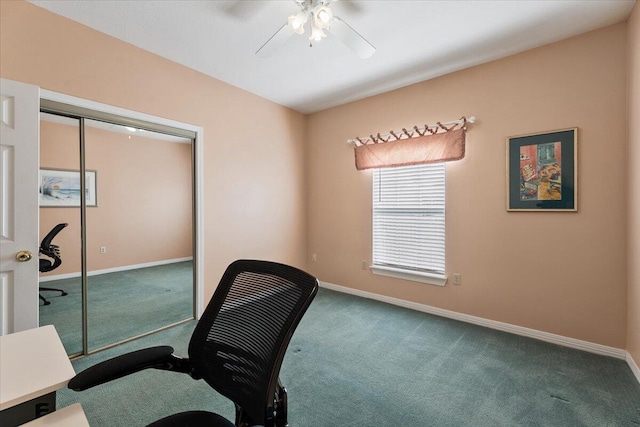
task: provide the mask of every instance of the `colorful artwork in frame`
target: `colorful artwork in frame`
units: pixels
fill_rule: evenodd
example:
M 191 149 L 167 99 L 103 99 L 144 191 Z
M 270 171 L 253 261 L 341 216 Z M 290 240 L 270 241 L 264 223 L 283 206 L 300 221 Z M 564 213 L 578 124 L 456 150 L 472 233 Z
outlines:
M 80 188 L 80 172 L 71 170 L 47 169 L 40 169 L 39 188 L 39 199 L 40 207 L 79 207 L 81 199 Z M 97 172 L 86 170 L 85 187 L 86 206 L 91 207 L 97 207 L 96 179 Z
M 507 138 L 507 211 L 577 211 L 577 128 L 511 137 Z

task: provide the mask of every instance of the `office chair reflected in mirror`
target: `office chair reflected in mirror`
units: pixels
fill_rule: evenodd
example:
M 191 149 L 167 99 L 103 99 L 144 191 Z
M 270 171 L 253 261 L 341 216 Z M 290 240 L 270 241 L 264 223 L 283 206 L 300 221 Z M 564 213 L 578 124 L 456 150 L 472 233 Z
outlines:
M 69 225 L 66 223 L 59 223 L 42 239 L 39 250 L 39 255 L 43 255 L 51 259 L 47 259 L 39 258 L 39 271 L 42 273 L 51 271 L 57 269 L 62 264 L 61 253 L 59 246 L 52 244 L 52 241 L 61 230 Z M 51 291 L 60 292 L 62 296 L 66 296 L 68 293 L 61 289 L 45 287 L 39 287 L 39 291 Z M 39 293 L 39 298 L 43 301 L 44 305 L 48 305 L 51 303 Z
M 173 348 L 168 346 L 153 347 L 122 355 L 93 366 L 75 376 L 68 384 L 69 389 L 81 391 L 148 368 L 185 373 L 197 380 L 202 379 L 218 392 L 235 403 L 235 424 L 216 413 L 204 411 L 190 411 L 168 416 L 149 425 L 153 427 L 186 426 L 247 427 L 253 426 L 287 427 L 287 393 L 279 378 L 280 368 L 287 348 L 294 331 L 318 291 L 318 282 L 316 278 L 294 267 L 266 261 L 238 260 L 228 266 L 214 294 L 192 334 L 188 348 L 188 359 L 173 355 Z

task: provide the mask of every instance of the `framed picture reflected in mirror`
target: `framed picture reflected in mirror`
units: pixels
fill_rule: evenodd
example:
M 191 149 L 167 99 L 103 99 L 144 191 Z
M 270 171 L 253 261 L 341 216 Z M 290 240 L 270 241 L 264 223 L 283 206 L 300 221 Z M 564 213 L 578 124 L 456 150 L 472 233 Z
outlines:
M 81 195 L 80 190 L 81 186 L 80 177 L 80 172 L 75 170 L 51 169 L 41 168 L 39 179 L 39 207 L 80 207 Z M 97 171 L 93 170 L 87 170 L 85 177 L 85 185 L 86 207 L 97 207 Z

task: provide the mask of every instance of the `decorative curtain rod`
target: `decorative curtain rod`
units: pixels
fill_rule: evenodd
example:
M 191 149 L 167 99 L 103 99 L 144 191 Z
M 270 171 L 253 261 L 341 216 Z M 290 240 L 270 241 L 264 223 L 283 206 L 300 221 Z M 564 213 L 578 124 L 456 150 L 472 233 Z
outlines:
M 365 145 L 371 142 L 375 143 L 386 142 L 423 136 L 426 134 L 435 134 L 441 129 L 447 131 L 451 130 L 460 125 L 464 128 L 467 123 L 475 123 L 477 117 L 473 116 L 467 118 L 463 116 L 458 120 L 443 123 L 439 122 L 432 125 L 425 125 L 419 129 L 416 125 L 410 130 L 404 128 L 400 131 L 391 131 L 386 134 L 371 135 L 367 137 L 361 138 L 357 137 L 353 139 L 348 139 L 346 143 L 354 143 L 357 145 Z

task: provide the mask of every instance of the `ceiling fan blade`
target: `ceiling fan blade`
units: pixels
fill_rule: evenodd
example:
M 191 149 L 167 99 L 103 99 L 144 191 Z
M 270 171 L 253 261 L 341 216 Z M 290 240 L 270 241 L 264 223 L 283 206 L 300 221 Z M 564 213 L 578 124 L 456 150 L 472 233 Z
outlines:
M 271 36 L 255 53 L 257 55 L 265 58 L 270 56 L 282 46 L 294 33 L 286 23 L 282 27 Z
M 262 9 L 266 6 L 266 2 L 261 2 L 245 0 L 234 0 L 236 1 L 221 6 L 222 10 L 228 15 L 238 20 L 247 20 L 252 18 L 260 13 Z
M 347 0 L 332 0 L 331 3 L 338 4 L 340 4 L 339 9 L 343 9 L 347 10 L 351 13 L 360 13 L 362 10 L 362 6 L 359 4 L 353 1 Z
M 368 58 L 374 54 L 377 49 L 354 29 L 339 17 L 334 16 L 334 20 L 328 31 L 332 34 L 353 51 L 361 58 L 364 59 Z

